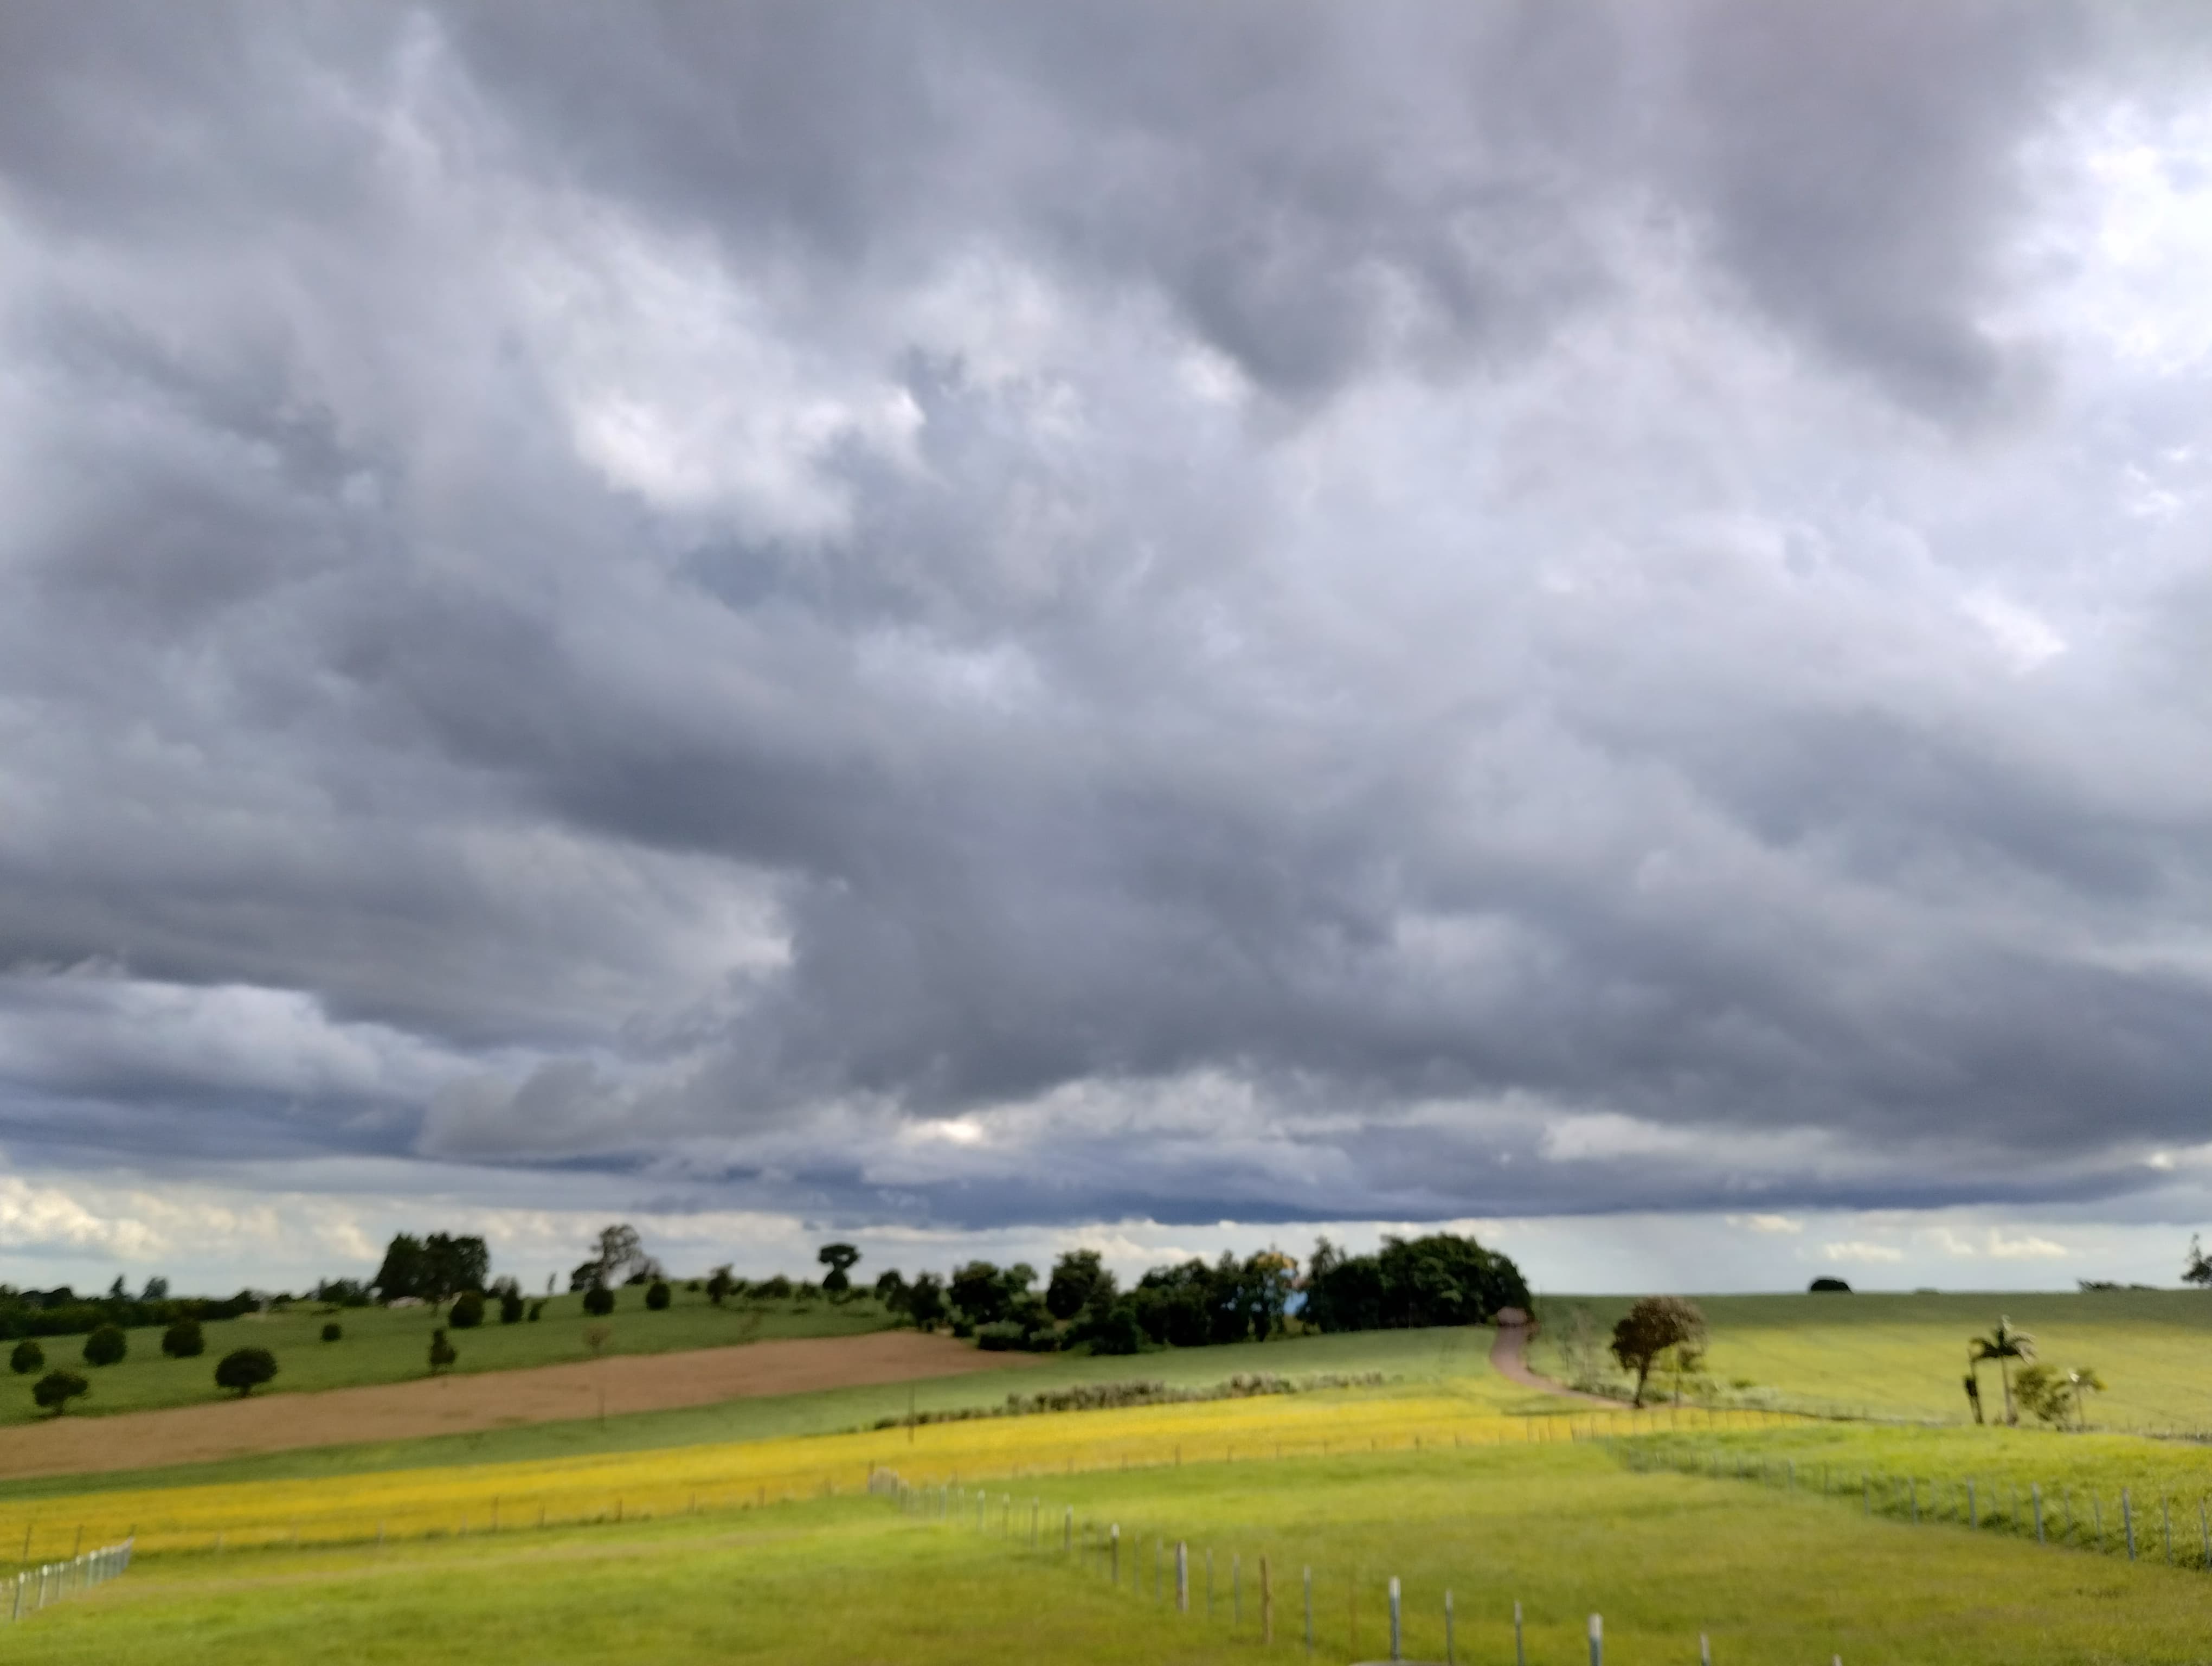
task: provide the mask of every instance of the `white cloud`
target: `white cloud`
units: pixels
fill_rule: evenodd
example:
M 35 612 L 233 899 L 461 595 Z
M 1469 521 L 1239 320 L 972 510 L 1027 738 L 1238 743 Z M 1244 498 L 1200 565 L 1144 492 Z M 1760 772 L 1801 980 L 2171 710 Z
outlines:
M 1821 1250 L 1823 1256 L 1831 1262 L 1852 1262 L 1881 1264 L 1897 1264 L 1904 1260 L 1904 1252 L 1893 1245 L 1866 1241 L 1844 1241 L 1823 1243 Z
M 2063 1244 L 2031 1234 L 2008 1237 L 1997 1229 L 1992 1227 L 1987 1236 L 1988 1253 L 1993 1257 L 2004 1260 L 2068 1259 L 2072 1252 Z

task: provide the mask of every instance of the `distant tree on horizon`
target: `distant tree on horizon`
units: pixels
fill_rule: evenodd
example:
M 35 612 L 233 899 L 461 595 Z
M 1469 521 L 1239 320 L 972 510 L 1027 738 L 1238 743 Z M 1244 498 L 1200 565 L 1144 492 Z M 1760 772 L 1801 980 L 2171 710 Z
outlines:
M 822 1280 L 823 1290 L 833 1295 L 843 1295 L 850 1287 L 849 1269 L 862 1259 L 861 1252 L 854 1246 L 842 1242 L 822 1245 L 817 1251 L 817 1262 L 830 1268 Z
M 2185 1259 L 2185 1268 L 2180 1276 L 2183 1282 L 2201 1286 L 2212 1286 L 2212 1261 L 2208 1261 L 2202 1248 L 2199 1235 L 2192 1233 Z

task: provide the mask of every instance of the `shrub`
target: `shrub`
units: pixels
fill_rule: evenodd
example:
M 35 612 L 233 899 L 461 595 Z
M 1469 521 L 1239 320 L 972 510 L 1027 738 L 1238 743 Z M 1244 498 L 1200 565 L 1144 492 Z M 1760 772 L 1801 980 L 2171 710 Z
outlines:
M 196 1319 L 186 1317 L 175 1320 L 164 1330 L 161 1345 L 165 1355 L 179 1359 L 198 1357 L 204 1353 L 205 1342 L 200 1322 Z
M 530 1303 L 526 1316 L 529 1322 L 538 1322 L 542 1317 L 545 1304 L 543 1300 Z
M 585 1293 L 583 1305 L 585 1312 L 594 1316 L 605 1316 L 611 1312 L 615 1304 L 614 1292 L 605 1286 L 595 1286 Z
M 87 1363 L 98 1368 L 121 1362 L 127 1353 L 127 1341 L 125 1331 L 112 1324 L 100 1326 L 90 1333 L 83 1345 L 82 1356 Z
M 342 1340 L 343 1331 L 341 1324 L 334 1320 L 325 1323 L 321 1328 L 320 1337 L 325 1343 L 332 1343 Z
M 666 1310 L 671 1304 L 672 1296 L 671 1286 L 664 1280 L 655 1280 L 647 1287 L 645 1300 L 647 1310 L 658 1311 Z
M 485 1304 L 482 1294 L 467 1291 L 454 1299 L 449 1316 L 449 1323 L 455 1329 L 473 1329 L 482 1324 L 485 1310 Z
M 1814 1293 L 1850 1293 L 1850 1287 L 1846 1280 L 1832 1276 L 1815 1277 L 1810 1283 L 1809 1291 Z
M 790 1279 L 778 1273 L 766 1280 L 757 1282 L 750 1287 L 752 1295 L 766 1299 L 777 1300 L 790 1299 L 794 1291 Z
M 219 1362 L 214 1376 L 218 1387 L 234 1390 L 242 1397 L 249 1396 L 254 1387 L 268 1383 L 277 1374 L 277 1365 L 273 1354 L 263 1347 L 248 1347 L 234 1350 Z
M 518 1291 L 509 1288 L 502 1292 L 500 1298 L 500 1321 L 504 1325 L 510 1325 L 523 1320 L 526 1304 Z
M 447 1329 L 441 1328 L 434 1330 L 428 1351 L 429 1368 L 433 1375 L 457 1362 L 458 1350 L 448 1341 Z
M 40 1369 L 46 1364 L 43 1350 L 36 1341 L 26 1338 L 16 1342 L 9 1356 L 10 1369 L 17 1375 L 27 1375 Z
M 702 1285 L 699 1280 L 694 1279 L 688 1281 L 685 1287 L 688 1292 L 697 1293 L 702 1290 Z
M 58 1416 L 64 1412 L 69 1400 L 88 1393 L 90 1385 L 85 1377 L 76 1373 L 63 1370 L 56 1370 L 41 1377 L 33 1389 L 34 1402 L 41 1408 L 49 1410 Z
M 1110 1355 L 1131 1355 L 1140 1352 L 1145 1336 L 1133 1306 L 1121 1301 L 1107 1310 L 1096 1325 L 1091 1348 L 1095 1353 Z
M 1002 1321 L 985 1324 L 975 1329 L 975 1337 L 978 1348 L 983 1351 L 1017 1351 L 1024 1348 L 1026 1338 L 1023 1327 L 1018 1323 Z

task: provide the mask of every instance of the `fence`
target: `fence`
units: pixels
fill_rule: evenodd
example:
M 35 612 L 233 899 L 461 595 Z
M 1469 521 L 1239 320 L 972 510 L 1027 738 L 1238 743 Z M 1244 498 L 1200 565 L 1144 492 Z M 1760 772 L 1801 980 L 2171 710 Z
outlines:
M 1625 1443 L 1619 1450 L 1626 1466 L 1639 1472 L 1663 1470 L 1717 1479 L 1733 1479 L 1858 1505 L 1863 1514 L 1920 1524 L 1952 1523 L 1978 1531 L 1998 1531 L 2051 1545 L 2136 1559 L 2152 1549 L 2167 1564 L 2212 1570 L 2212 1502 L 2204 1496 L 2183 1499 L 2181 1538 L 2176 1540 L 2173 1499 L 2161 1493 L 2154 1515 L 2139 1511 L 2130 1487 L 2118 1487 L 2108 1517 L 2105 1493 L 2066 1484 L 2047 1488 L 2039 1481 L 1993 1483 L 1969 1478 L 1923 1477 L 1808 1462 L 1729 1449 Z
M 14 1579 L 12 1594 L 0 1584 L 0 1596 L 4 1596 L 8 1620 L 12 1623 L 72 1594 L 88 1590 L 119 1576 L 129 1566 L 134 1548 L 131 1539 L 77 1554 L 69 1560 L 19 1571 Z
M 1164 1529 L 1145 1529 L 1125 1536 L 1122 1523 L 1078 1516 L 1074 1506 L 949 1483 L 912 1485 L 887 1468 L 872 1474 L 867 1488 L 910 1517 L 999 1538 L 1042 1564 L 1076 1570 L 1178 1615 L 1197 1617 L 1267 1646 L 1278 1643 L 1277 1584 L 1270 1556 L 1253 1557 L 1249 1580 L 1242 1553 L 1228 1555 L 1224 1590 L 1216 1552 Z M 1292 1600 L 1283 1637 L 1313 1657 L 1325 1634 L 1358 1660 L 1363 1639 L 1359 1619 L 1360 1575 L 1355 1572 L 1340 1584 L 1325 1578 L 1321 1588 L 1345 1595 L 1343 1633 L 1318 1625 L 1314 1566 L 1301 1563 L 1296 1583 L 1281 1595 Z M 1382 1589 L 1381 1620 L 1389 1662 L 1405 1662 L 1413 1621 L 1401 1580 L 1392 1575 Z M 1422 1627 L 1431 1639 L 1441 1638 L 1443 1666 L 1456 1666 L 1462 1642 L 1453 1591 L 1446 1586 Z M 1509 1621 L 1502 1613 L 1492 1619 L 1500 1647 L 1484 1657 L 1498 1658 L 1510 1623 L 1515 1666 L 1528 1666 L 1528 1625 L 1521 1602 L 1514 1602 Z M 1589 1666 L 1603 1666 L 1603 1619 L 1595 1612 L 1586 1617 Z M 1698 1636 L 1699 1666 L 1713 1666 L 1710 1634 Z

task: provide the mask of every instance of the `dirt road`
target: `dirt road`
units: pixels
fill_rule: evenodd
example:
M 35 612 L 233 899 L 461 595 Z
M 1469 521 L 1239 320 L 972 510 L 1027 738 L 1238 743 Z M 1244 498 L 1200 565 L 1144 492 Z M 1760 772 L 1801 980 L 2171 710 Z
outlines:
M 838 1338 L 778 1340 L 695 1352 L 613 1357 L 604 1360 L 301 1394 L 283 1394 L 96 1418 L 69 1417 L 0 1430 L 0 1479 L 159 1467 L 316 1446 L 402 1439 L 586 1418 L 605 1412 L 616 1414 L 697 1406 L 733 1398 L 772 1395 L 1001 1369 L 1029 1362 L 1030 1355 L 981 1353 L 949 1338 L 906 1330 Z
M 1526 1365 L 1526 1347 L 1535 1327 L 1528 1323 L 1510 1324 L 1502 1322 L 1502 1316 L 1489 1358 L 1492 1366 L 1510 1381 L 1528 1388 L 1580 1402 L 1618 1409 L 1620 1402 L 1577 1391 L 1535 1372 Z

